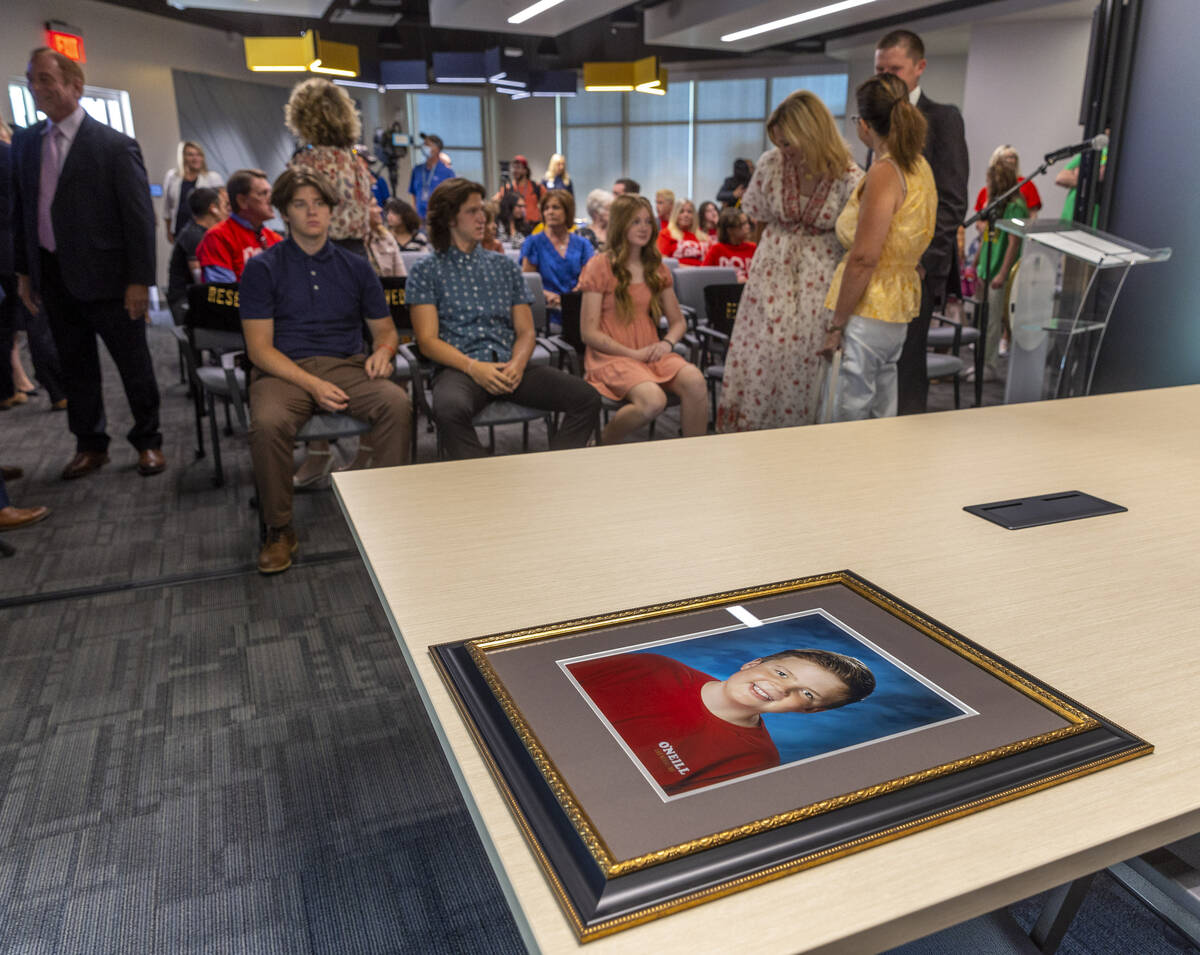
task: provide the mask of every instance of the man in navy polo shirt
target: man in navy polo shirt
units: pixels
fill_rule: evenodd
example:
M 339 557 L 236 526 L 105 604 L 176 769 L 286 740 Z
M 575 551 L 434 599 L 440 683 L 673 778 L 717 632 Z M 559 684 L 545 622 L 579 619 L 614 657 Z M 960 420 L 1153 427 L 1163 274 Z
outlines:
M 289 227 L 289 238 L 247 261 L 240 285 L 240 309 L 247 352 L 255 367 L 250 386 L 252 459 L 261 507 L 268 532 L 257 566 L 264 575 L 288 570 L 298 546 L 292 525 L 293 448 L 297 431 L 315 412 L 343 412 L 371 422 L 375 465 L 390 466 L 407 463 L 411 433 L 411 406 L 406 392 L 389 378 L 399 341 L 379 280 L 366 260 L 327 241 L 332 209 L 338 200 L 330 183 L 321 174 L 303 168 L 286 170 L 275 182 L 270 200 Z M 366 319 L 374 350 L 366 353 L 361 330 Z
M 527 407 L 563 413 L 562 421 L 550 443 L 551 450 L 584 447 L 599 421 L 600 394 L 584 380 L 545 365 L 528 365 L 536 339 L 530 304 L 532 297 L 517 264 L 503 254 L 485 251 L 480 245 L 485 230 L 484 186 L 456 177 L 440 185 L 431 197 L 428 220 L 430 241 L 436 252 L 413 265 L 406 283 L 406 299 L 419 348 L 424 355 L 441 366 L 433 380 L 433 412 L 447 456 L 456 459 L 479 457 L 485 454 L 471 420 L 491 401 L 505 399 Z

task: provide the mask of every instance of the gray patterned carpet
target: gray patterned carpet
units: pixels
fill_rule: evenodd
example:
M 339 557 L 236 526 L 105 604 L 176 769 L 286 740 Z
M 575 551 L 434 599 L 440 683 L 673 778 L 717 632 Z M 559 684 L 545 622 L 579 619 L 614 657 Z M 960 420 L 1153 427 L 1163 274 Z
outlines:
M 57 474 L 74 451 L 64 415 L 51 413 L 44 394 L 0 416 L 1 459 L 28 472 L 8 488 L 17 505 L 48 504 L 55 513 L 40 525 L 6 535 L 19 554 L 0 563 L 0 953 L 19 955 L 275 953 L 279 955 L 521 951 L 519 937 L 336 504 L 328 491 L 298 495 L 296 513 L 303 557 L 289 573 L 267 580 L 254 571 L 257 519 L 249 505 L 249 451 L 237 438 L 224 441 L 227 485 L 211 487 L 211 458 L 194 460 L 191 410 L 178 376 L 173 339 L 161 328 L 150 333 L 162 391 L 167 473 L 147 480 L 136 475 L 134 451 L 117 437 L 109 467 L 81 481 L 62 483 Z M 104 356 L 111 431 L 120 436 L 130 423 L 117 375 Z M 1160 934 L 1140 935 L 1139 952 L 1166 951 Z M 934 386 L 932 407 L 951 407 L 950 386 Z M 1077 948 L 1073 952 L 1128 952 L 1128 942 Z M 499 436 L 501 452 L 517 449 L 517 433 Z M 421 460 L 433 455 L 432 437 L 422 432 Z M 987 386 L 988 403 L 999 400 L 999 386 Z

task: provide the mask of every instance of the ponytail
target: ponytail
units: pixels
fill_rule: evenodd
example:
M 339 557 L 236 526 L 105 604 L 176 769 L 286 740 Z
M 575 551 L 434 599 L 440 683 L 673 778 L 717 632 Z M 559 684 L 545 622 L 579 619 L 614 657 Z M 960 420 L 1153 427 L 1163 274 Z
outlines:
M 888 152 L 904 172 L 911 172 L 924 149 L 927 123 L 920 111 L 909 102 L 907 89 L 902 80 L 891 74 L 876 74 L 860 85 L 856 91 L 856 99 L 860 115 L 877 135 L 881 136 L 887 144 Z
M 891 114 L 891 129 L 887 139 L 889 152 L 904 172 L 911 172 L 915 167 L 916 161 L 921 155 L 924 148 L 927 129 L 927 121 L 920 111 L 909 102 L 907 96 L 894 104 Z

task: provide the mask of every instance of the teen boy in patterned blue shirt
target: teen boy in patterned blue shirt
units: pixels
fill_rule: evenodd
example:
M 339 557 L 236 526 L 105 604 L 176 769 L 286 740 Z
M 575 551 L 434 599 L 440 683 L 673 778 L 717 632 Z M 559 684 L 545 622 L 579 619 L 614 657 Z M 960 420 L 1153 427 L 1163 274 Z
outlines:
M 456 177 L 438 186 L 430 198 L 427 225 L 434 253 L 411 267 L 406 286 L 406 298 L 419 347 L 425 356 L 442 366 L 433 381 L 433 411 L 447 456 L 456 459 L 478 457 L 486 454 L 471 421 L 491 400 L 506 399 L 527 407 L 563 413 L 563 420 L 550 442 L 551 450 L 585 446 L 598 421 L 601 397 L 587 382 L 551 367 L 527 365 L 535 343 L 530 294 L 517 264 L 501 254 L 484 251 L 480 246 L 485 227 L 484 190 L 480 184 Z

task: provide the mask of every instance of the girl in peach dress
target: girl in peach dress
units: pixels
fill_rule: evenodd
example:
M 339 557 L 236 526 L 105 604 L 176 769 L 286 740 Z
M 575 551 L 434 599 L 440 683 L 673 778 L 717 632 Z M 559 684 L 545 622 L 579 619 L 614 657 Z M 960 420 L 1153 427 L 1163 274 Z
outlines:
M 657 221 L 648 199 L 639 195 L 622 195 L 613 200 L 610 210 L 607 251 L 592 257 L 581 273 L 579 287 L 582 292 L 581 335 L 585 344 L 585 379 L 607 398 L 626 402 L 610 419 L 601 436 L 604 444 L 616 443 L 658 416 L 667 406 L 669 391 L 680 397 L 681 429 L 684 437 L 704 434 L 707 426 L 706 385 L 702 372 L 673 351 L 687 328 L 656 243 Z M 669 322 L 665 337 L 659 339 L 658 320 L 665 313 Z

